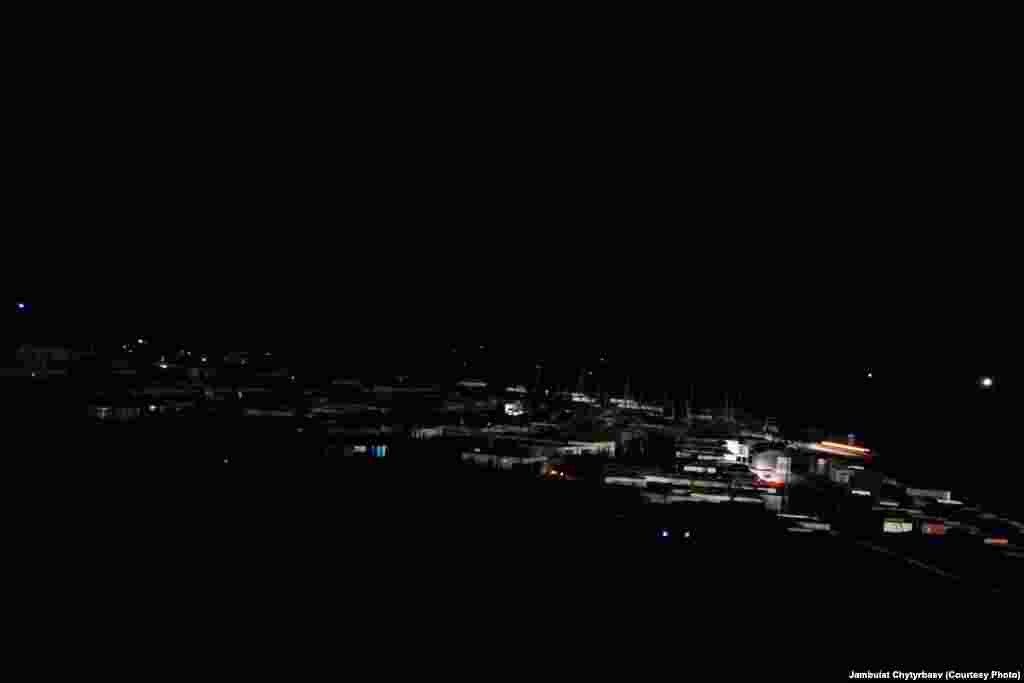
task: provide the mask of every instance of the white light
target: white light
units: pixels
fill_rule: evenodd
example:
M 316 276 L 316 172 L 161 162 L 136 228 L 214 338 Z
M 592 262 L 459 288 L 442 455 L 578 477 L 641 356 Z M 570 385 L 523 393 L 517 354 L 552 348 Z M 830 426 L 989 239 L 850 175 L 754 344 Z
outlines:
M 981 385 L 985 388 L 991 388 L 994 383 L 993 379 L 990 377 L 984 377 L 981 381 Z
M 871 379 L 873 378 L 873 374 L 872 372 L 868 372 L 867 375 L 868 378 Z
M 140 338 L 136 340 L 139 345 L 145 344 L 145 340 L 141 338 Z
M 666 538 L 669 536 L 669 532 L 666 530 L 662 530 L 661 532 L 661 536 L 662 538 Z
M 853 495 L 870 496 L 871 492 L 867 490 L 856 489 L 852 489 L 851 492 Z
M 154 412 L 157 410 L 157 406 L 155 405 L 149 405 L 149 410 L 150 412 Z
M 166 363 L 160 363 L 159 366 L 162 369 L 168 369 L 169 365 Z
M 21 302 L 18 302 L 17 305 L 18 310 L 25 310 L 26 306 L 27 305 Z

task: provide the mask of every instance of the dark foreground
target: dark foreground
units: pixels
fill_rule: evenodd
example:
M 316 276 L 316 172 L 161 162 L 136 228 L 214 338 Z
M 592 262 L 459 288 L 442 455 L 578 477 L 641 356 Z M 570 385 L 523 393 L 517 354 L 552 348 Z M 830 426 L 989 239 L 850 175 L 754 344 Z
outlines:
M 233 651 L 247 663 L 277 659 L 297 647 L 309 657 L 285 657 L 285 670 L 294 676 L 311 660 L 326 656 L 340 666 L 367 661 L 380 675 L 409 667 L 490 678 L 496 669 L 530 677 L 538 671 L 687 677 L 699 671 L 821 674 L 833 679 L 850 671 L 899 664 L 992 666 L 1018 656 L 1002 623 L 1015 612 L 1018 596 L 944 578 L 839 536 L 787 534 L 775 519 L 755 511 L 712 505 L 667 509 L 576 482 L 539 482 L 454 468 L 440 472 L 376 461 L 350 460 L 317 467 L 224 466 L 204 473 L 131 466 L 23 472 L 7 483 L 11 575 L 24 634 L 59 633 L 83 639 L 102 633 L 134 653 L 177 643 L 188 651 Z

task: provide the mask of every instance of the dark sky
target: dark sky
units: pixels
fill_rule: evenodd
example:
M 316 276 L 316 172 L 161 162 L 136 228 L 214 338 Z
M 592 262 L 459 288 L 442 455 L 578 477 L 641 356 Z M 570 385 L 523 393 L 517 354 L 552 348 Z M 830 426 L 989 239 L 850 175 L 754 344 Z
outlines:
M 774 65 L 726 50 L 609 52 L 502 50 L 491 60 L 449 44 L 410 54 L 386 46 L 332 49 L 326 42 L 284 51 L 265 39 L 261 50 L 199 52 L 179 43 L 152 48 L 137 38 L 127 48 L 98 43 L 83 51 L 44 48 L 24 54 L 9 92 L 4 271 L 16 296 L 45 301 L 76 335 L 138 327 L 187 335 L 328 340 L 347 337 L 354 326 L 386 330 L 388 338 L 514 340 L 518 343 L 573 345 L 572 334 L 592 345 L 675 353 L 681 342 L 711 352 L 748 347 L 740 341 L 722 343 L 701 329 L 764 330 L 759 346 L 806 363 L 917 358 L 921 344 L 936 345 L 956 359 L 1005 351 L 1016 305 L 1017 154 L 1020 142 L 1009 97 L 994 74 L 961 73 L 942 63 L 828 62 L 790 54 Z

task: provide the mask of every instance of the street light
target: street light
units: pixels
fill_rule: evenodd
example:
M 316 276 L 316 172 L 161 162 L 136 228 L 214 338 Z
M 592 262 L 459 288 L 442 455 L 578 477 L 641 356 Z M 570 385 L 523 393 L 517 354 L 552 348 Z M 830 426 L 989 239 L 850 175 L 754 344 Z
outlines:
M 980 382 L 981 386 L 984 388 L 991 388 L 994 384 L 994 380 L 990 377 L 983 377 Z

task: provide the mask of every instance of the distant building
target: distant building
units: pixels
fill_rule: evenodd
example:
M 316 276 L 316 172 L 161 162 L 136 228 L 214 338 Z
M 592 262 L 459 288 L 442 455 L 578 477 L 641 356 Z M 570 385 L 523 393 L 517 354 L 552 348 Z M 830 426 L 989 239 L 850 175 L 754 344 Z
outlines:
M 142 407 L 132 402 L 118 401 L 98 401 L 91 403 L 88 407 L 88 415 L 102 421 L 119 422 L 126 422 L 138 419 L 142 413 Z
M 373 387 L 373 392 L 380 397 L 397 396 L 426 396 L 441 395 L 441 390 L 440 386 L 390 386 L 378 385 Z
M 483 452 L 481 449 L 462 453 L 461 459 L 464 463 L 471 464 L 490 469 L 513 470 L 524 469 L 539 475 L 548 460 L 547 456 L 532 454 L 528 451 L 507 452 L 503 454 L 495 452 Z
M 610 458 L 614 458 L 616 453 L 616 441 L 593 441 L 589 440 L 577 441 L 571 440 L 567 445 L 557 449 L 561 454 L 572 455 L 602 455 Z
M 443 437 L 446 429 L 442 426 L 438 426 L 436 427 L 425 427 L 415 428 L 411 430 L 411 438 L 419 440 L 424 440 Z
M 906 488 L 906 494 L 911 497 L 923 499 L 932 499 L 942 501 L 947 501 L 951 500 L 952 491 L 946 490 L 927 489 L 911 488 Z
M 655 414 L 659 415 L 663 415 L 665 411 L 664 406 L 659 406 L 651 404 L 644 404 L 634 399 L 626 398 L 610 398 L 610 404 L 623 410 L 629 410 Z
M 742 463 L 748 463 L 750 459 L 750 446 L 735 439 L 725 439 L 724 445 L 727 452 L 724 456 L 726 460 Z
M 595 405 L 599 402 L 597 398 L 582 392 L 566 392 L 558 396 L 558 398 L 576 403 L 581 403 L 591 405 Z
M 524 415 L 525 411 L 522 401 L 506 402 L 504 408 L 506 416 L 516 417 Z
M 22 345 L 16 352 L 17 359 L 25 369 L 45 372 L 64 368 L 72 362 L 80 360 L 89 354 L 79 352 L 63 347 L 49 347 L 30 345 Z

